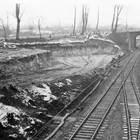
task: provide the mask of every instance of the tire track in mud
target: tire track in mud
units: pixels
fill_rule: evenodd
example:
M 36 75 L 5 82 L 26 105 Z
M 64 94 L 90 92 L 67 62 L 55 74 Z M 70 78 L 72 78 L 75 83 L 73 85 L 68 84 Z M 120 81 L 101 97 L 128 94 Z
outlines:
M 107 67 L 105 66 L 102 67 L 103 64 L 105 64 L 107 65 L 107 63 L 110 64 L 108 63 L 110 62 L 105 62 L 106 58 L 109 56 L 107 55 L 106 55 L 102 58 L 101 62 L 97 63 L 95 67 L 94 64 L 93 60 L 89 57 L 88 59 L 88 65 L 87 63 L 83 68 L 82 67 L 79 71 L 75 72 L 75 74 L 82 73 L 87 73 L 85 72 L 90 71 L 97 67 L 98 68 L 103 68 Z M 89 64 L 90 61 L 92 62 L 90 63 Z M 84 58 L 83 59 L 86 61 Z M 89 60 L 90 58 L 91 60 Z M 112 56 L 112 58 L 113 58 L 113 57 Z
M 83 57 L 85 56 L 82 56 L 82 59 L 87 63 L 83 66 L 85 67 L 90 63 Z
M 57 59 L 57 61 L 58 61 L 63 64 L 67 65 L 67 66 L 70 66 L 73 67 L 73 68 L 77 66 L 73 65 L 72 64 L 67 62 L 67 60 L 62 59 L 63 60 L 63 62 Z M 78 67 L 77 67 L 78 68 Z

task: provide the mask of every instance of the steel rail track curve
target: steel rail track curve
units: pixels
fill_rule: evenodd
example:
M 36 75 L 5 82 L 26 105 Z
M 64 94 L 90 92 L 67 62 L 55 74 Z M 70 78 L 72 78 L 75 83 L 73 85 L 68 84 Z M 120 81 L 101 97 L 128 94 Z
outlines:
M 126 82 L 123 88 L 124 105 L 125 107 L 123 113 L 124 114 L 123 117 L 124 122 L 123 131 L 123 139 L 126 140 L 137 140 L 139 136 L 140 132 L 139 133 L 140 119 L 140 109 L 139 111 L 140 105 L 140 99 L 139 90 L 138 92 L 136 81 L 134 79 L 134 75 L 133 68 L 130 74 L 130 75 L 126 81 Z
M 120 92 L 128 77 L 133 68 L 134 65 L 140 54 L 140 52 L 137 52 L 133 54 L 133 55 L 129 60 L 122 71 L 118 74 L 116 78 L 111 84 L 108 89 L 104 92 L 94 105 L 92 109 L 89 112 L 86 117 L 80 120 L 79 124 L 74 125 L 76 126 L 74 131 L 68 139 L 71 140 L 91 140 L 96 139 L 101 137 L 104 129 L 104 124 L 106 124 L 105 118 L 106 118 L 113 105 L 117 98 Z M 125 78 L 124 78 L 123 82 L 121 82 L 121 78 L 120 76 L 123 71 L 124 73 Z M 134 57 L 133 59 L 131 58 Z M 127 70 L 126 68 L 127 66 Z

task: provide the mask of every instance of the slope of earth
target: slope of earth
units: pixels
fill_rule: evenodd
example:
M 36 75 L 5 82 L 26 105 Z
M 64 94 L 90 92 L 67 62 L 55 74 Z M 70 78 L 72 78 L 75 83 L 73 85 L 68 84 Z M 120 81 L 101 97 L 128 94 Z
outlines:
M 107 65 L 109 65 L 112 60 L 118 58 L 118 56 L 122 54 L 121 50 L 112 43 L 107 41 L 101 40 L 91 40 L 84 42 L 63 45 L 59 44 L 57 48 L 53 49 L 48 49 L 48 45 L 43 47 L 44 48 L 39 50 L 40 46 L 36 46 L 36 47 L 32 45 L 27 48 L 23 47 L 5 48 L 1 48 L 0 53 L 1 53 L 0 60 L 0 104 L 0 136 L 3 140 L 16 139 L 26 139 L 32 136 L 41 126 L 48 121 L 76 96 L 93 80 L 102 72 L 105 71 Z M 51 43 L 49 46 L 51 48 Z

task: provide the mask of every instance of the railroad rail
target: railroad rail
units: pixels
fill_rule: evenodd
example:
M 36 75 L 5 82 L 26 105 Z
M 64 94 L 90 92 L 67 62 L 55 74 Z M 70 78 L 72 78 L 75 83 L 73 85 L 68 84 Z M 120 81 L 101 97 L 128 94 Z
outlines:
M 139 58 L 140 52 L 138 51 L 139 52 L 134 52 L 130 59 L 128 60 L 126 65 L 124 66 L 123 70 L 119 72 L 115 79 L 111 82 L 109 86 L 105 91 L 98 99 L 93 105 L 88 113 L 78 121 L 75 125 L 73 129 L 70 133 L 69 137 L 66 137 L 66 139 L 71 140 L 90 140 L 101 139 L 104 131 L 107 126 L 109 120 L 108 117 L 110 113 L 111 113 L 116 102 L 120 94 L 123 87 L 127 85 L 128 87 L 130 84 L 129 77 L 132 70 L 138 58 Z M 132 104 L 129 103 L 128 105 L 131 110 L 132 118 L 133 124 L 134 124 L 138 123 L 138 125 L 135 127 L 138 128 L 139 124 L 139 120 L 138 118 L 137 120 L 138 115 L 140 116 L 139 114 L 136 114 L 138 107 L 134 113 L 133 110 Z M 131 132 L 132 136 L 133 134 L 136 130 L 136 129 L 132 127 L 131 128 Z M 131 94 L 130 96 L 128 95 L 130 97 L 126 97 L 131 101 L 132 100 L 131 98 Z M 123 74 L 123 80 L 121 75 L 121 74 Z M 129 89 L 126 91 L 129 92 Z
M 122 90 L 124 98 L 123 109 L 123 119 L 124 123 L 123 128 L 123 139 L 126 140 L 138 140 L 140 134 L 139 130 L 140 122 L 140 96 L 137 88 L 136 81 L 135 82 L 134 77 L 133 70 L 132 70 L 129 76 L 126 81 L 124 87 L 123 85 L 123 90 Z
M 52 118 L 49 122 L 45 123 L 45 125 L 39 129 L 39 131 L 32 136 L 31 139 L 32 140 L 38 139 L 44 130 L 49 127 L 50 124 L 53 123 L 54 119 L 58 116 L 62 116 L 63 113 L 64 115 L 64 111 L 65 113 L 67 109 L 68 111 L 71 107 L 75 107 L 75 109 L 71 112 L 69 114 L 70 114 L 76 110 L 78 106 L 80 106 L 96 89 L 101 82 L 103 77 L 103 76 L 107 76 L 108 74 L 115 64 L 117 64 L 125 59 L 126 59 L 127 56 L 131 54 L 126 54 L 125 56 L 120 59 L 116 62 L 114 62 L 106 72 L 102 75 L 98 77 L 88 86 L 77 96 L 75 97 L 73 101 L 72 101 L 65 107 Z M 76 107 L 75 104 L 76 103 L 79 102 L 79 103 Z M 67 115 L 68 117 L 69 115 L 67 113 Z M 45 138 L 48 139 L 50 138 Z M 94 85 L 94 89 L 93 87 Z

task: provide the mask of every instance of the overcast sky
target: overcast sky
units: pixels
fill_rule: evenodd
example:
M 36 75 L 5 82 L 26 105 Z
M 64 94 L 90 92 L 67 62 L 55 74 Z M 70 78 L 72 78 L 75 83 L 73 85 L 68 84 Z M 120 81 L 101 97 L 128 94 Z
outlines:
M 126 24 L 126 20 L 127 18 L 128 26 L 135 26 L 140 27 L 140 0 L 0 0 L 0 19 L 1 17 L 6 24 L 7 12 L 9 19 L 9 23 L 12 27 L 16 27 L 16 19 L 14 18 L 15 8 L 15 3 L 20 3 L 21 5 L 21 10 L 25 12 L 24 13 L 22 19 L 21 26 L 25 26 L 24 25 L 36 23 L 38 17 L 42 17 L 44 20 L 44 25 L 49 26 L 59 25 L 59 23 L 62 27 L 64 25 L 68 25 L 72 26 L 73 22 L 74 12 L 74 7 L 78 8 L 77 9 L 77 26 L 79 25 L 81 20 L 81 16 L 82 4 L 86 4 L 89 8 L 89 20 L 88 24 L 93 27 L 97 26 L 96 25 L 97 19 L 97 9 L 99 6 L 100 12 L 100 19 L 99 26 L 110 26 L 111 24 L 113 13 L 113 8 L 114 4 L 123 4 L 124 6 L 119 20 L 120 24 L 124 25 Z

